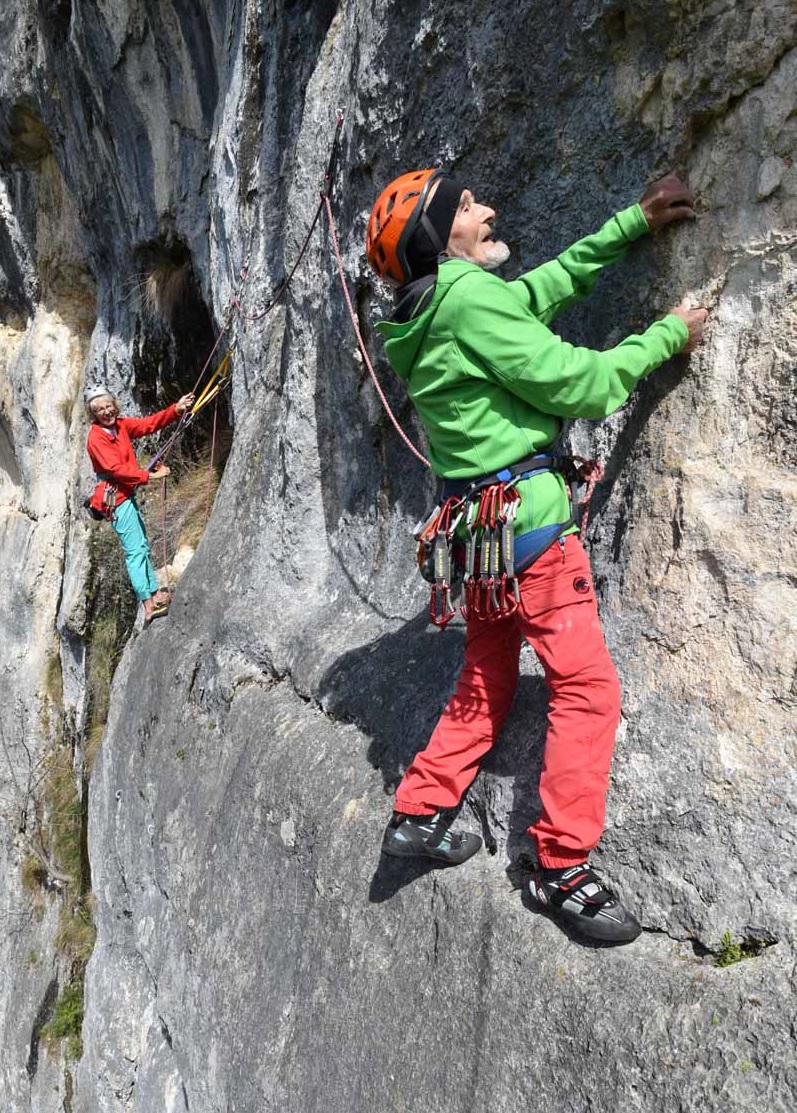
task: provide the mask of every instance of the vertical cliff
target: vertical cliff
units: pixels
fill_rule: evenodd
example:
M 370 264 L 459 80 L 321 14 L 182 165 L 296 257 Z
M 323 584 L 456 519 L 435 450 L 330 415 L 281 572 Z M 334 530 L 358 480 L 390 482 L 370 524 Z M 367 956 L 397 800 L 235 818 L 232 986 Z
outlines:
M 302 3 L 285 0 L 13 0 L 0 15 L 7 64 L 0 74 L 0 519 L 4 589 L 0 599 L 0 895 L 0 1104 L 11 1111 L 301 1111 L 587 1109 L 792 1110 L 797 1092 L 793 1050 L 795 759 L 795 428 L 797 176 L 794 166 L 797 10 L 790 0 L 528 3 Z M 589 541 L 608 639 L 624 684 L 623 719 L 600 858 L 644 923 L 640 941 L 618 952 L 581 947 L 527 907 L 512 882 L 534 804 L 546 705 L 540 675 L 529 657 L 505 735 L 471 790 L 461 821 L 490 834 L 497 849 L 452 872 L 380 865 L 378 850 L 392 786 L 430 730 L 457 674 L 463 631 L 431 632 L 408 537 L 434 486 L 386 421 L 353 340 L 323 217 L 284 299 L 261 316 L 311 228 L 339 108 L 345 108 L 333 204 L 350 289 L 389 398 L 417 443 L 420 431 L 371 331 L 390 303 L 367 271 L 361 244 L 372 198 L 399 169 L 444 162 L 501 212 L 497 229 L 514 249 L 507 275 L 539 263 L 637 198 L 648 179 L 676 168 L 700 195 L 698 221 L 639 244 L 558 327 L 573 341 L 605 348 L 689 294 L 713 310 L 705 346 L 654 374 L 612 420 L 573 428 L 573 445 L 600 454 L 608 467 L 593 504 Z M 131 411 L 151 409 L 192 384 L 235 300 L 232 446 L 208 526 L 165 620 L 131 635 L 102 709 L 95 677 L 131 624 L 111 581 L 116 551 L 80 511 L 89 476 L 81 395 L 85 381 L 106 380 Z M 157 291 L 180 287 L 178 312 Z

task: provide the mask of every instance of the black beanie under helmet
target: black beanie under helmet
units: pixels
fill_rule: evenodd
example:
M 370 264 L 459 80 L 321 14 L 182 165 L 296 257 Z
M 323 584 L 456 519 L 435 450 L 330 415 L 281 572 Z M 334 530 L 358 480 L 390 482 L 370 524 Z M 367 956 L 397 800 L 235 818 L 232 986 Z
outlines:
M 435 272 L 438 265 L 438 258 L 445 250 L 464 187 L 452 176 L 445 174 L 438 179 L 437 188 L 426 210 L 422 215 L 416 228 L 407 246 L 406 253 L 413 280 Z

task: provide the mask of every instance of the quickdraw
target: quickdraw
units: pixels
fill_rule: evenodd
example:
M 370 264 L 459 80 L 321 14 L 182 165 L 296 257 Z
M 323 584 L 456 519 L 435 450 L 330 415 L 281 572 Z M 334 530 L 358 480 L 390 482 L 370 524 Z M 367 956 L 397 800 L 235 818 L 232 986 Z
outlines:
M 452 551 L 455 532 L 462 518 L 464 502 L 456 496 L 452 496 L 436 507 L 426 519 L 416 527 L 415 536 L 418 543 L 418 563 L 422 574 L 431 584 L 429 612 L 430 620 L 436 626 L 444 628 L 456 613 L 452 597 L 452 582 L 456 579 L 455 564 Z

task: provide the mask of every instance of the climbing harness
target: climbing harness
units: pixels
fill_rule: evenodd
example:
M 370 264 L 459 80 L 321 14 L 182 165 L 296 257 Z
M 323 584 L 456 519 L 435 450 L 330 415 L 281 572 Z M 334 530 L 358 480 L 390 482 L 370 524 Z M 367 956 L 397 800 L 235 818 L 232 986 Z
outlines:
M 604 473 L 601 463 L 581 457 L 542 453 L 534 455 L 497 472 L 472 479 L 444 481 L 440 499 L 428 516 L 416 526 L 417 560 L 423 578 L 431 583 L 429 615 L 431 623 L 444 629 L 457 612 L 453 604 L 453 587 L 461 578 L 464 598 L 459 610 L 465 619 L 476 617 L 483 620 L 511 616 L 521 601 L 517 574 L 529 566 L 575 523 L 575 517 L 515 536 L 514 523 L 522 498 L 516 484 L 544 472 L 559 472 L 570 486 L 572 506 L 580 509 L 580 535 L 583 540 L 588 520 L 589 503 L 595 486 Z M 586 483 L 588 489 L 581 501 L 576 499 L 575 488 Z M 464 540 L 456 532 L 464 517 Z
M 118 492 L 117 488 L 112 481 L 112 476 L 107 473 L 95 473 L 96 483 L 105 483 L 99 508 L 92 504 L 93 494 L 84 498 L 82 504 L 91 518 L 97 521 L 111 520 L 115 511 Z

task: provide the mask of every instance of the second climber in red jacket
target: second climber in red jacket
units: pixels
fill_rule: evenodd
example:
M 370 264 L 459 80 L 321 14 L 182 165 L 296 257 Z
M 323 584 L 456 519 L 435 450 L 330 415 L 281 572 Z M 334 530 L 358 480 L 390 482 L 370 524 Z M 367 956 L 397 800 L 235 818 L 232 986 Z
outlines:
M 88 434 L 87 449 L 98 481 L 89 502 L 91 509 L 108 518 L 121 541 L 128 573 L 134 592 L 143 605 L 146 624 L 168 610 L 169 593 L 158 587 L 143 519 L 135 499 L 135 490 L 153 479 L 162 479 L 171 473 L 169 467 L 161 463 L 151 472 L 139 466 L 132 443 L 134 439 L 156 432 L 176 420 L 193 405 L 195 399 L 192 393 L 186 394 L 175 403 L 149 417 L 139 418 L 121 416 L 117 402 L 105 386 L 94 386 L 86 392 L 85 399 L 92 422 Z

